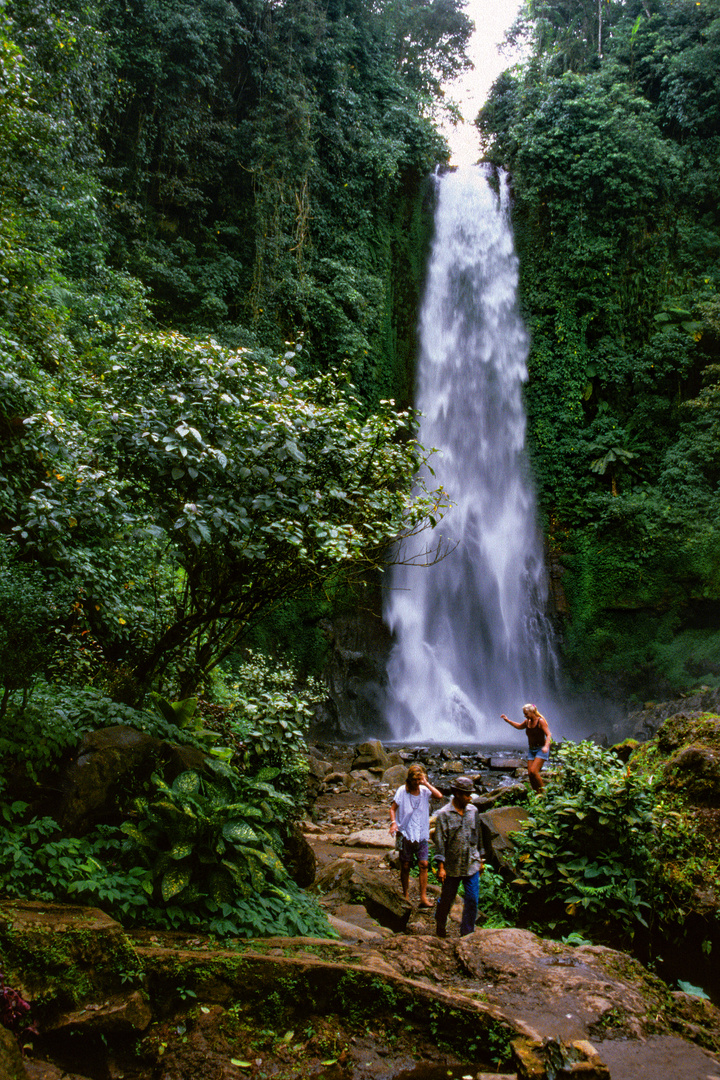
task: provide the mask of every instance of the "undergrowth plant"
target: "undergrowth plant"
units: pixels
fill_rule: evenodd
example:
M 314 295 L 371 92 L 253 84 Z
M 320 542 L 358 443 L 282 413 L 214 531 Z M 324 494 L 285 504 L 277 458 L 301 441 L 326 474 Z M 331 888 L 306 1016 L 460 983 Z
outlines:
M 276 787 L 290 794 L 297 800 L 302 800 L 305 794 L 307 771 L 307 731 L 317 705 L 326 694 L 319 682 L 311 678 L 299 686 L 296 672 L 290 667 L 259 653 L 247 651 L 242 660 L 231 666 L 214 688 L 225 706 L 223 717 L 206 718 L 206 726 L 219 732 L 224 742 L 233 748 L 232 764 L 242 772 L 251 775 L 262 769 L 270 767 L 276 770 L 274 781 Z
M 518 892 L 510 887 L 503 876 L 486 865 L 479 879 L 479 890 L 478 905 L 479 913 L 477 926 L 496 929 L 516 926 L 518 913 L 521 905 L 521 897 Z
M 170 786 L 157 774 L 151 778 L 156 791 L 153 797 L 136 799 L 134 820 L 124 822 L 122 829 L 148 869 L 143 883 L 147 892 L 157 901 L 193 906 L 208 898 L 215 903 L 230 902 L 235 895 L 246 897 L 284 879 L 285 871 L 278 854 L 283 847 L 278 827 L 291 806 L 291 799 L 274 790 L 271 784 L 258 780 L 241 780 L 228 768 L 217 762 L 215 775 L 203 775 L 193 769 L 182 772 Z
M 652 782 L 635 774 L 611 752 L 587 741 L 579 743 L 564 742 L 556 751 L 556 766 L 552 784 L 548 784 L 542 797 L 532 797 L 528 804 L 528 819 L 521 831 L 513 834 L 515 883 L 524 893 L 526 909 L 543 907 L 551 926 L 626 933 L 631 936 L 639 926 L 646 927 L 660 894 L 656 866 L 655 809 L 656 797 Z
M 0 968 L 0 1024 L 14 1033 L 17 1039 L 26 1034 L 37 1034 L 37 1027 L 31 1021 L 31 1005 L 18 990 L 6 984 L 4 973 Z

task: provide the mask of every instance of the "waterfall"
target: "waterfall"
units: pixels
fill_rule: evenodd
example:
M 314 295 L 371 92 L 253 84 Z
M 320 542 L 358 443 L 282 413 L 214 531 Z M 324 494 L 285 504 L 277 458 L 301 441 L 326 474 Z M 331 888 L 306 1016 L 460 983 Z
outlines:
M 518 265 L 510 226 L 506 177 L 501 175 L 499 194 L 491 187 L 491 170 L 474 165 L 436 177 L 435 231 L 420 317 L 416 407 L 423 413 L 418 440 L 425 446 L 439 449 L 430 462 L 436 477 L 427 479 L 431 486 L 443 485 L 454 505 L 435 529 L 453 548 L 445 558 L 430 567 L 395 565 L 388 572 L 384 617 L 396 640 L 389 660 L 386 717 L 393 739 L 418 738 L 460 742 L 472 740 L 507 741 L 516 734 L 498 718 L 502 711 L 519 721 L 523 702 L 537 702 L 542 712 L 550 695 L 548 672 L 553 666 L 552 636 L 544 616 L 545 580 L 542 545 L 526 452 L 522 385 L 527 377 L 528 336 L 517 306 Z

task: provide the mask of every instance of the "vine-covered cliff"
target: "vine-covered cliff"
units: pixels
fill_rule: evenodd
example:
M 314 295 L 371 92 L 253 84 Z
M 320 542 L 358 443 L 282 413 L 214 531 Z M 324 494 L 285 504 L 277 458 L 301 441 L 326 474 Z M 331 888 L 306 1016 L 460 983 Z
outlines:
M 526 43 L 525 61 L 499 77 L 477 122 L 488 156 L 513 173 L 514 218 L 521 265 L 522 300 L 533 338 L 527 399 L 533 457 L 551 559 L 560 582 L 556 592 L 568 668 L 578 684 L 647 696 L 720 680 L 720 451 L 719 334 L 720 228 L 717 162 L 720 145 L 720 9 L 714 0 L 688 3 L 660 0 L 594 3 L 528 0 L 511 36 Z

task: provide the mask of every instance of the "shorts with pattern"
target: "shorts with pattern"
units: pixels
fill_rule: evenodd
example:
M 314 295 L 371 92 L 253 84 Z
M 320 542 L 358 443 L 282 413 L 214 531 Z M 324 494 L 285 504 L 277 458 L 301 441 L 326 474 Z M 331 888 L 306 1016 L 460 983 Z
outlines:
M 429 840 L 410 841 L 406 837 L 402 836 L 400 851 L 400 860 L 404 863 L 412 864 L 415 856 L 417 856 L 418 862 L 427 862 L 429 857 Z

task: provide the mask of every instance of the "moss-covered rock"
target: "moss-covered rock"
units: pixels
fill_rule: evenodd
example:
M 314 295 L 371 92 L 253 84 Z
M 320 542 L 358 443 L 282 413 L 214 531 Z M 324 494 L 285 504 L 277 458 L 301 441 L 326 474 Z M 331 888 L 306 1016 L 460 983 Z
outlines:
M 657 747 L 661 754 L 669 755 L 662 767 L 663 780 L 669 789 L 682 792 L 691 800 L 710 803 L 720 802 L 720 717 L 714 714 L 703 714 L 698 717 L 690 717 L 684 714 L 678 714 L 665 721 L 658 734 Z
M 632 756 L 642 744 L 638 740 L 633 738 L 627 738 L 622 742 L 617 744 L 612 747 L 613 751 L 620 760 L 627 763 Z
M 33 1006 L 33 1014 L 45 1026 L 51 1025 L 60 1014 L 88 1002 L 102 1002 L 114 993 L 130 994 L 130 984 L 141 981 L 143 972 L 134 949 L 121 926 L 98 909 L 68 905 L 49 905 L 37 902 L 6 900 L 0 904 L 0 961 L 8 983 L 18 988 Z

